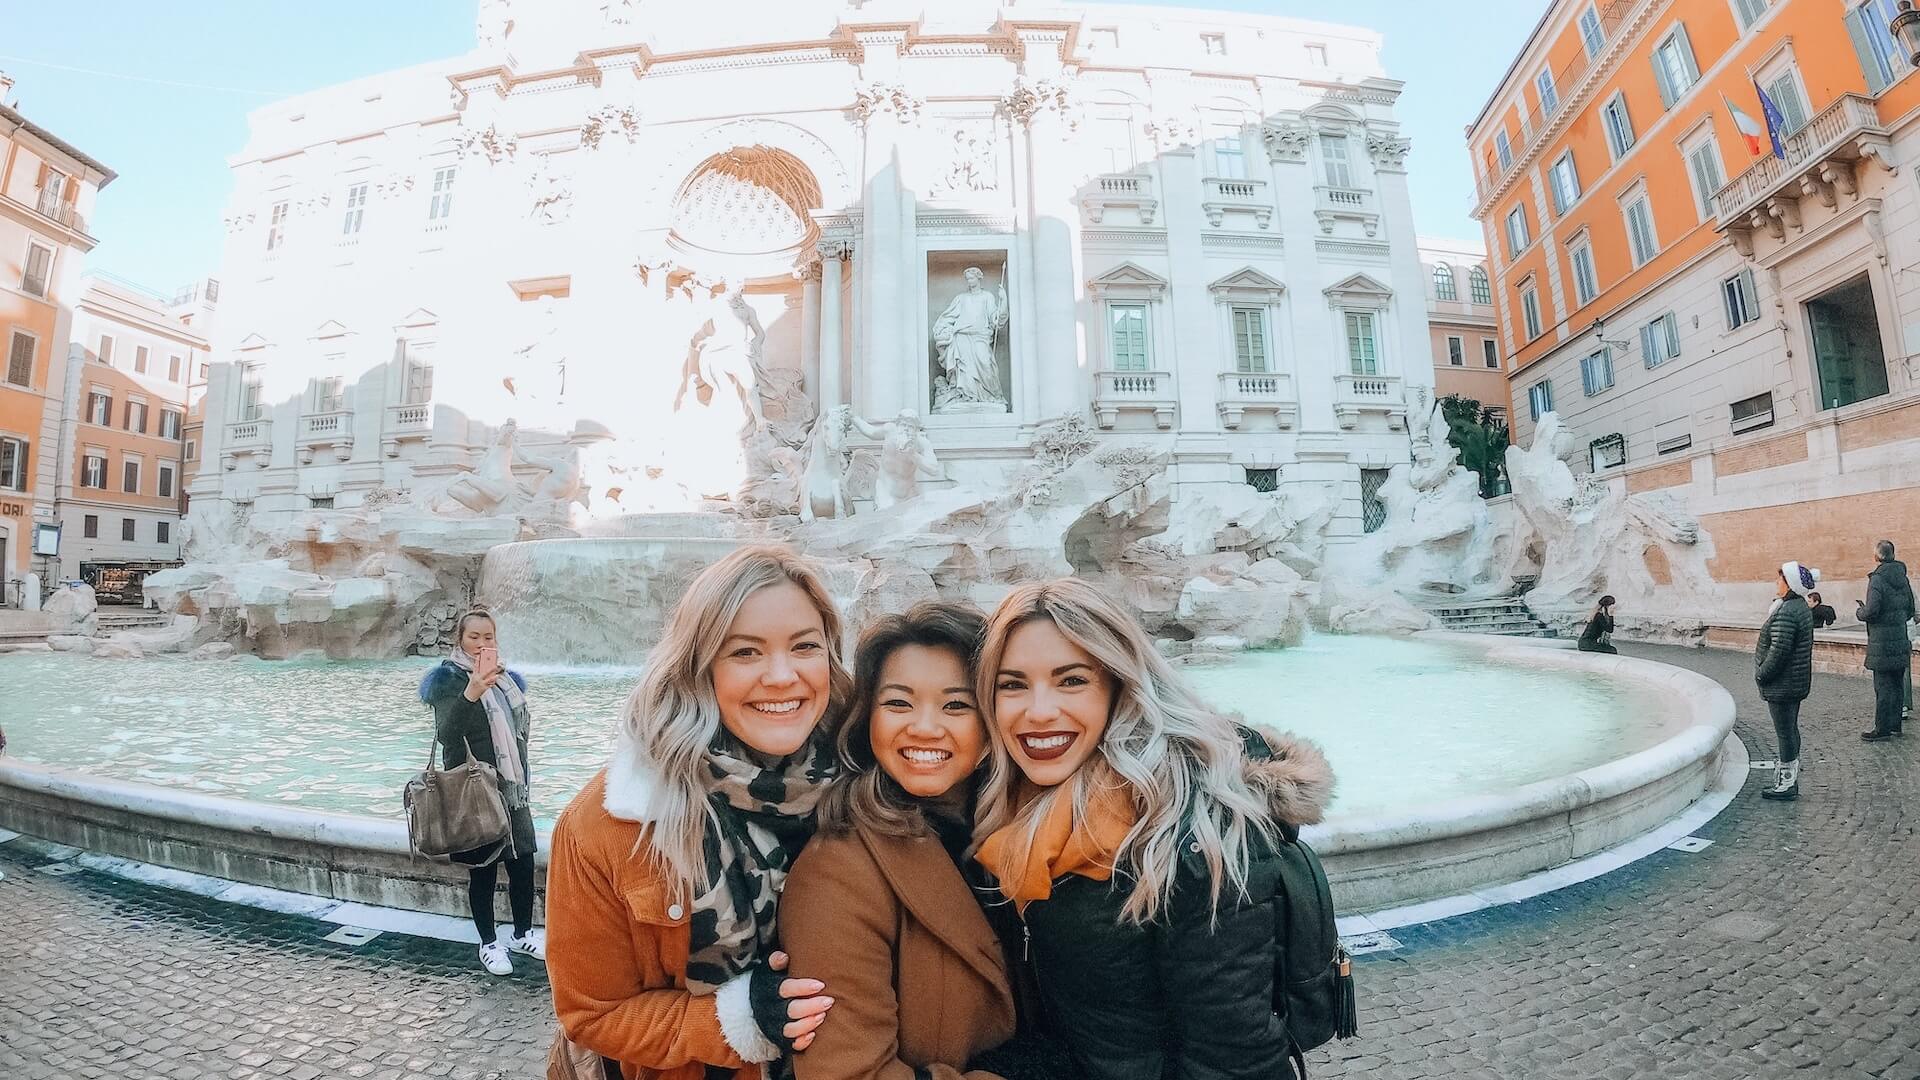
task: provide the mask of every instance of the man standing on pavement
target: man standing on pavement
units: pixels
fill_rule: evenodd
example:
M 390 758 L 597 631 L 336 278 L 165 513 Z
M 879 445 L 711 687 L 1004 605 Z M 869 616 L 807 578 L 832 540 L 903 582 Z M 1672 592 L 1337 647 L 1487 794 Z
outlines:
M 1867 626 L 1868 639 L 1865 666 L 1874 673 L 1875 713 L 1873 730 L 1861 733 L 1865 741 L 1881 741 L 1902 733 L 1902 713 L 1911 660 L 1911 645 L 1906 626 L 1915 613 L 1915 599 L 1905 564 L 1895 559 L 1895 546 L 1890 540 L 1880 540 L 1875 547 L 1877 566 L 1869 576 L 1866 599 L 1857 602 L 1857 616 Z

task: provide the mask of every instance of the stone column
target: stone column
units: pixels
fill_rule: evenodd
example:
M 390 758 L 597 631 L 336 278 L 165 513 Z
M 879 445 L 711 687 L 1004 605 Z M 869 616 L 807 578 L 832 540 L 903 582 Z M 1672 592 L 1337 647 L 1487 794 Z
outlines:
M 801 311 L 800 358 L 805 390 L 817 403 L 820 395 L 820 358 L 821 278 L 824 261 L 816 257 L 795 272 L 802 282 Z
M 1050 35 L 1022 33 L 1023 44 L 1029 51 L 1027 70 L 1004 105 L 1026 132 L 1026 224 L 1031 241 L 1033 309 L 1025 315 L 1033 320 L 1036 351 L 1029 361 L 1039 369 L 1037 379 L 1015 379 L 1017 385 L 1038 385 L 1040 401 L 1016 404 L 1016 413 L 1040 419 L 1079 409 L 1083 402 L 1078 299 L 1084 287 L 1076 264 L 1074 235 L 1077 226 L 1076 183 L 1068 140 L 1079 131 L 1080 105 L 1075 85 L 1058 70 L 1058 47 Z M 1052 56 L 1032 55 L 1040 45 L 1053 48 Z
M 819 289 L 819 339 L 817 345 L 817 363 L 819 379 L 815 392 L 816 405 L 822 413 L 846 401 L 842 385 L 843 347 L 842 312 L 842 279 L 845 268 L 842 255 L 844 249 L 839 242 L 824 242 L 820 248 L 822 256 Z

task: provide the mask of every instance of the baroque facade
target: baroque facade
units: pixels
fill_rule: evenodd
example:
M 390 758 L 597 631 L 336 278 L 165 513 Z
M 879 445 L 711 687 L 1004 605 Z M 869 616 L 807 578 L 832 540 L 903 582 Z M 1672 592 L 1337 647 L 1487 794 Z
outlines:
M 1432 399 L 1425 291 L 1394 107 L 1402 86 L 1380 70 L 1378 35 L 1277 17 L 1113 7 L 1022 9 L 974 2 L 929 4 L 906 15 L 837 0 L 770 5 L 721 0 L 690 16 L 639 4 L 481 2 L 474 53 L 315 92 L 260 109 L 235 164 L 222 307 L 190 490 L 194 506 L 257 514 L 366 504 L 472 468 L 511 418 L 528 453 L 580 460 L 594 517 L 735 504 L 754 476 L 794 469 L 816 420 L 839 407 L 877 421 L 917 412 L 949 480 L 991 484 L 1027 460 L 1035 429 L 1062 414 L 1086 416 L 1098 437 L 1148 438 L 1171 450 L 1175 485 L 1314 486 L 1337 493 L 1336 538 L 1364 530 L 1363 484 L 1408 458 L 1408 413 Z

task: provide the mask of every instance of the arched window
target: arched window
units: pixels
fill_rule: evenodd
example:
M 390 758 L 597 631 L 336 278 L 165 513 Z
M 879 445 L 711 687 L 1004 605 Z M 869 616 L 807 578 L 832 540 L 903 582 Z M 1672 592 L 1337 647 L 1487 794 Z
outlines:
M 1454 273 L 1448 264 L 1442 263 L 1436 265 L 1433 271 L 1433 277 L 1436 299 L 1443 301 L 1457 301 L 1457 291 Z
M 1489 280 L 1484 268 L 1475 265 L 1470 272 L 1470 286 L 1472 302 L 1478 304 L 1491 304 L 1491 294 Z

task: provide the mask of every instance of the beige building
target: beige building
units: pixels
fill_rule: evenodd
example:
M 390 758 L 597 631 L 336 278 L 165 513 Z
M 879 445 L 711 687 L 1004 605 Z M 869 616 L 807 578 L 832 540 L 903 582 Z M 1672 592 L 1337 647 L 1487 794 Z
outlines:
M 1506 373 L 1484 249 L 1478 242 L 1421 239 L 1419 251 L 1427 278 L 1427 305 L 1437 396 L 1458 395 L 1477 400 L 1504 419 L 1511 414 Z
M 89 581 L 105 602 L 139 602 L 138 583 L 145 573 L 179 563 L 185 475 L 185 435 L 189 389 L 209 354 L 205 339 L 175 312 L 173 300 L 97 272 L 83 280 L 66 367 L 66 389 L 56 503 L 63 534 L 58 576 Z

